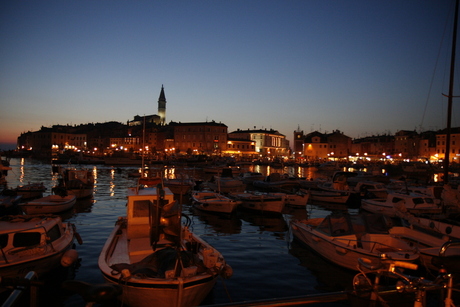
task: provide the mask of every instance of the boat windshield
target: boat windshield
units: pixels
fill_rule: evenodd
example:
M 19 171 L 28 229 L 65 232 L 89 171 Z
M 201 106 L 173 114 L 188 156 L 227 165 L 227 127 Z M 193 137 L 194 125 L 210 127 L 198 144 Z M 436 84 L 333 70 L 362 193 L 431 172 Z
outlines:
M 332 215 L 325 218 L 322 222 L 317 228 L 317 230 L 331 236 L 340 236 L 344 235 L 353 234 L 353 230 L 347 216 L 342 215 L 334 216 Z

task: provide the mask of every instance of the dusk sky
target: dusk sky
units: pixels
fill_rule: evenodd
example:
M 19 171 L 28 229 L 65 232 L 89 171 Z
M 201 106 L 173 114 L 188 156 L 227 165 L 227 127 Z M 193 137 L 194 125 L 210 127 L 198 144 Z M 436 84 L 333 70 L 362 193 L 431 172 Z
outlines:
M 113 121 L 125 123 L 137 115 L 157 114 L 157 102 L 163 83 L 167 100 L 166 121 L 195 122 L 214 121 L 226 124 L 229 132 L 239 129 L 270 128 L 277 130 L 291 140 L 294 130 L 330 132 L 337 129 L 353 138 L 409 130 L 423 131 L 446 128 L 446 118 L 448 86 L 454 0 L 359 0 L 241 1 L 235 0 L 217 1 L 0 1 L 0 150 L 6 142 L 15 144 L 20 133 L 60 124 L 80 124 Z M 460 126 L 459 100 L 454 101 L 452 127 Z M 457 77 L 454 95 L 460 95 Z

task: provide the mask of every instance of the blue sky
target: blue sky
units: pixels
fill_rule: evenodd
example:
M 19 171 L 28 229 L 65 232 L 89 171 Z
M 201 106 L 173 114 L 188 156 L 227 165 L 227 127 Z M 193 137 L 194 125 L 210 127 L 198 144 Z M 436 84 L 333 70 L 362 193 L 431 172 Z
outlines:
M 156 114 L 158 97 L 163 83 L 167 101 L 166 120 L 186 122 L 216 121 L 226 124 L 230 132 L 240 128 L 274 128 L 291 139 L 294 130 L 330 132 L 338 129 L 353 138 L 407 130 L 443 129 L 446 125 L 447 99 L 440 94 L 448 92 L 448 80 L 454 0 L 430 1 L 426 0 L 354 1 L 335 0 L 307 1 L 234 0 L 222 1 L 94 1 L 1 1 L 0 9 L 0 143 L 14 143 L 21 132 L 40 130 L 41 126 L 113 121 L 125 122 L 137 115 Z M 458 103 L 454 107 L 453 126 L 460 126 Z

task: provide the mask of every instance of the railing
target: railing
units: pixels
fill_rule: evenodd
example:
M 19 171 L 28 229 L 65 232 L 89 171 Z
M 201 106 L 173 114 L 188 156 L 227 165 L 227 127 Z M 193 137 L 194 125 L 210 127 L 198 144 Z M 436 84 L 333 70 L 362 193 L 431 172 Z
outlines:
M 15 286 L 15 290 L 10 294 L 1 307 L 11 307 L 16 305 L 26 290 L 30 290 L 30 301 L 29 306 L 34 307 L 38 306 L 38 287 L 43 286 L 43 282 L 37 281 L 37 275 L 34 271 L 30 271 L 25 277 L 21 279 L 17 278 L 8 278 L 0 277 L 0 285 L 11 286 Z

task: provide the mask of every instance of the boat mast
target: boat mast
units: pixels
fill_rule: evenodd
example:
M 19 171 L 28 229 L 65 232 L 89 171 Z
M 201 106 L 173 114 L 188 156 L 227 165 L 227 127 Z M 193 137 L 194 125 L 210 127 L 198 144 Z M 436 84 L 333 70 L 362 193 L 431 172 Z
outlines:
M 459 0 L 456 0 L 456 5 L 455 9 L 452 44 L 451 58 L 450 75 L 449 87 L 448 102 L 447 122 L 446 135 L 446 145 L 444 163 L 444 183 L 448 184 L 449 179 L 448 178 L 449 171 L 450 149 L 451 126 L 452 108 L 453 91 L 454 83 L 454 72 L 455 64 L 456 46 L 457 30 L 458 16 Z

